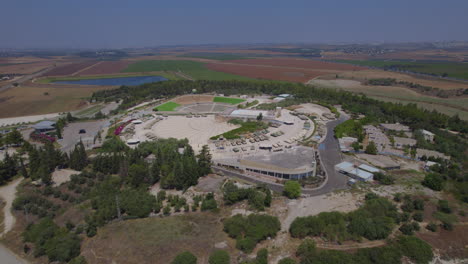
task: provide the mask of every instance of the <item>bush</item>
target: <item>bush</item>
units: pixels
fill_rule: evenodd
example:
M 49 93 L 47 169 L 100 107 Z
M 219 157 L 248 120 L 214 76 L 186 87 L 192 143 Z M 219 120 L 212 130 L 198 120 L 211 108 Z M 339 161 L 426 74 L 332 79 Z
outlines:
M 316 244 L 314 240 L 310 239 L 304 239 L 298 248 L 296 254 L 297 256 L 301 258 L 305 258 L 310 255 L 314 255 L 316 252 Z
M 257 255 L 255 260 L 255 264 L 268 264 L 268 251 L 265 247 L 257 252 Z
M 384 185 L 390 185 L 394 183 L 395 179 L 391 175 L 387 175 L 380 172 L 376 172 L 375 174 L 374 172 L 374 180 L 378 181 L 379 182 Z
M 230 264 L 230 258 L 229 253 L 223 250 L 217 250 L 213 252 L 212 252 L 209 258 L 209 264 Z
M 203 211 L 209 210 L 213 210 L 217 208 L 217 203 L 214 197 L 214 195 L 213 193 L 209 193 L 203 200 L 202 202 L 201 209 Z
M 279 261 L 278 264 L 296 264 L 296 261 L 291 258 L 287 258 L 289 257 L 285 258 L 284 258 Z
M 437 230 L 437 225 L 435 223 L 431 222 L 426 226 L 426 229 L 431 230 L 429 231 L 436 232 Z
M 452 210 L 448 203 L 448 201 L 444 200 L 439 200 L 438 203 L 438 210 L 444 213 L 448 214 L 452 213 Z
M 197 258 L 191 252 L 185 251 L 176 256 L 174 259 L 171 263 L 172 264 L 197 264 Z
M 301 196 L 301 187 L 299 183 L 300 182 L 289 180 L 291 181 L 287 181 L 284 186 L 284 195 L 289 198 L 291 199 L 295 199 Z
M 422 222 L 423 220 L 423 213 L 421 212 L 417 212 L 413 214 L 413 219 L 418 222 Z
M 69 264 L 87 264 L 87 263 L 86 259 L 82 256 L 79 256 L 75 258 L 68 263 Z
M 413 235 L 415 230 L 413 224 L 411 223 L 404 223 L 399 229 L 403 234 L 408 235 Z

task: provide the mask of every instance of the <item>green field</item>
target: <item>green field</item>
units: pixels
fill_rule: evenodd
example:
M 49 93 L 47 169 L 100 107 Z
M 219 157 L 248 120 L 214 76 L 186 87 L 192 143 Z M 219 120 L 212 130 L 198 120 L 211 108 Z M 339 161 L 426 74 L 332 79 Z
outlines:
M 124 68 L 123 72 L 141 72 L 164 71 L 179 71 L 184 73 L 188 75 L 197 80 L 252 80 L 249 78 L 245 77 L 221 72 L 213 71 L 206 68 L 203 63 L 199 62 L 182 60 L 149 60 L 147 61 L 142 61 L 131 64 L 125 69 Z
M 229 121 L 229 122 L 233 124 L 239 125 L 241 126 L 232 130 L 231 130 L 219 135 L 211 137 L 210 139 L 215 140 L 221 137 L 222 136 L 226 139 L 236 139 L 240 138 L 240 135 L 248 133 L 251 133 L 268 128 L 268 124 L 263 122 L 251 121 L 247 121 L 245 122 L 241 120 L 234 119 Z
M 354 64 L 355 65 L 374 67 L 388 69 L 392 69 L 405 70 L 413 72 L 435 75 L 438 76 L 449 77 L 468 80 L 468 63 L 448 62 L 432 62 L 418 61 L 390 60 L 370 60 L 366 61 L 360 60 L 336 60 L 337 62 Z
M 174 111 L 175 109 L 176 108 L 180 106 L 181 105 L 174 102 L 167 102 L 154 108 L 154 110 L 161 111 Z
M 224 103 L 233 104 L 233 105 L 241 103 L 245 101 L 244 99 L 235 98 L 221 97 L 214 97 L 213 102 Z

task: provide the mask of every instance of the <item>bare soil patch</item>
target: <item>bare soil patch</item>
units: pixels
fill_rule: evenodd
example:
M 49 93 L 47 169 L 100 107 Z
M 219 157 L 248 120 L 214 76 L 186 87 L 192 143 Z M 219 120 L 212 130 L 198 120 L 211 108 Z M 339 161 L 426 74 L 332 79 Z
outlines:
M 119 73 L 123 70 L 130 64 L 133 62 L 129 61 L 103 61 L 102 63 L 96 64 L 89 68 L 80 72 L 77 76 L 90 75 L 97 75 L 112 74 Z
M 428 232 L 421 232 L 417 233 L 417 236 L 422 239 L 429 243 L 433 248 L 435 248 L 442 257 L 453 258 L 468 258 L 468 225 L 454 225 L 454 229 L 451 231 L 444 230 L 441 228 L 436 232 L 432 232 L 425 230 Z
M 66 65 L 57 67 L 44 74 L 44 76 L 62 76 L 71 75 L 94 64 L 96 64 L 96 61 L 85 61 L 83 62 L 79 62 Z

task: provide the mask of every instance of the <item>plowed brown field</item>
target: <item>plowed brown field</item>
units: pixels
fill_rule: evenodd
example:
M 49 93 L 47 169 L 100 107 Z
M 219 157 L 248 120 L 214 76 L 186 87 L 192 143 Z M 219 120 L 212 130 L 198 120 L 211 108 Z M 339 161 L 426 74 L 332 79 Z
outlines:
M 281 58 L 275 58 L 273 59 L 251 59 L 235 60 L 223 62 L 211 63 L 206 65 L 207 69 L 260 79 L 265 79 L 298 82 L 305 82 L 318 76 L 322 75 L 339 73 L 345 71 L 363 70 L 366 68 L 349 65 L 318 61 L 301 59 Z
M 81 70 L 91 66 L 92 65 L 96 63 L 96 61 L 87 61 L 85 62 L 75 63 L 57 67 L 57 68 L 51 70 L 44 75 L 45 76 L 63 76 L 70 75 Z
M 93 75 L 112 74 L 119 73 L 124 69 L 130 64 L 133 63 L 130 61 L 104 61 L 91 67 L 83 71 L 78 74 L 79 76 L 84 75 Z

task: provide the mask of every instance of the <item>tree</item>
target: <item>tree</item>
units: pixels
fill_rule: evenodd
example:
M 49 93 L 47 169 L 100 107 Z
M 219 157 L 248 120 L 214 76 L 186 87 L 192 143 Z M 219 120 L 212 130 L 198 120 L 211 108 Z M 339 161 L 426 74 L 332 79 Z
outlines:
M 37 173 L 38 175 L 37 179 L 38 178 L 40 178 L 43 184 L 48 185 L 52 184 L 52 179 L 51 174 L 48 168 L 44 165 L 40 167 Z
M 216 251 L 212 252 L 209 258 L 209 264 L 230 264 L 230 258 L 229 253 L 223 250 L 214 250 Z
M 399 238 L 400 249 L 404 255 L 408 257 L 415 263 L 419 264 L 423 264 L 427 263 L 433 259 L 433 253 L 430 245 L 424 241 L 416 237 L 412 236 L 403 236 Z
M 256 121 L 262 121 L 263 117 L 262 113 L 259 113 L 259 114 L 256 119 L 258 120 Z
M 430 173 L 428 174 L 427 174 L 422 182 L 422 185 L 427 187 L 431 189 L 436 191 L 440 191 L 442 190 L 444 185 L 444 181 L 441 175 L 437 173 Z
M 378 152 L 376 144 L 372 141 L 370 141 L 367 146 L 365 150 L 365 153 L 373 155 L 376 155 Z
M 212 156 L 210 153 L 208 145 L 203 145 L 203 146 L 199 154 L 200 155 L 197 155 L 199 169 L 200 171 L 200 175 L 206 175 L 210 173 L 211 171 L 211 162 Z
M 133 187 L 137 187 L 141 186 L 141 184 L 145 182 L 150 183 L 148 179 L 148 169 L 142 164 L 133 164 L 129 167 L 128 174 L 128 181 Z
M 268 250 L 265 248 L 261 249 L 257 252 L 256 260 L 255 258 L 255 264 L 268 264 Z
M 287 257 L 288 258 L 284 258 L 279 261 L 278 264 L 296 264 L 296 261 L 294 259 Z
M 62 139 L 62 136 L 61 129 L 57 124 L 56 127 L 56 134 L 57 138 Z
M 9 145 L 17 145 L 21 144 L 24 140 L 21 134 L 18 130 L 14 129 L 13 131 L 7 134 L 5 139 L 5 143 Z
M 284 186 L 284 195 L 289 198 L 291 199 L 295 199 L 301 196 L 301 187 L 299 183 L 299 182 L 291 180 L 289 181 L 287 181 Z
M 174 259 L 171 263 L 172 264 L 197 264 L 197 258 L 191 252 L 185 251 L 176 256 Z

